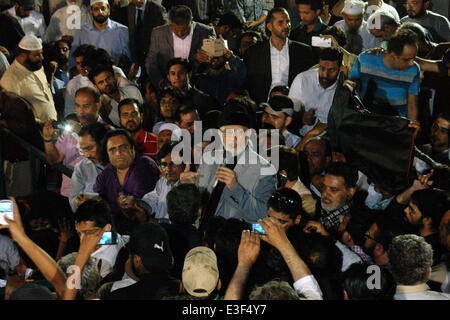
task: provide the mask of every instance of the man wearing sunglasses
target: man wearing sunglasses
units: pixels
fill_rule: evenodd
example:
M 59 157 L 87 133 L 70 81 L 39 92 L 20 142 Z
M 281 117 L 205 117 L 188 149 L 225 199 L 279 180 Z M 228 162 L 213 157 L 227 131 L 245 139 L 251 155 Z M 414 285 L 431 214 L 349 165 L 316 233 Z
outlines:
M 286 232 L 289 229 L 293 226 L 299 224 L 302 218 L 303 213 L 302 204 L 302 200 L 300 196 L 297 192 L 292 189 L 288 188 L 282 188 L 275 191 L 269 199 L 267 203 L 268 210 L 267 215 L 268 217 L 272 217 L 278 221 Z

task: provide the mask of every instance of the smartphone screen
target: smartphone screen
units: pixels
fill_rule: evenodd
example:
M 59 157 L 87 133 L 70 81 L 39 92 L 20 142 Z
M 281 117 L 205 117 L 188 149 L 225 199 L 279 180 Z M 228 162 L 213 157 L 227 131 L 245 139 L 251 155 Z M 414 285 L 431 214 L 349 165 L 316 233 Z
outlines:
M 11 200 L 1 200 L 0 203 L 0 225 L 6 225 L 8 224 L 5 219 L 5 217 L 6 217 L 11 220 L 13 220 L 13 204 Z
M 111 231 L 104 231 L 102 237 L 98 243 L 98 245 L 109 245 L 114 244 L 116 243 L 116 239 L 115 234 Z
M 252 231 L 255 232 L 262 234 L 266 234 L 266 233 L 262 227 L 259 223 L 254 223 L 256 224 L 252 224 Z

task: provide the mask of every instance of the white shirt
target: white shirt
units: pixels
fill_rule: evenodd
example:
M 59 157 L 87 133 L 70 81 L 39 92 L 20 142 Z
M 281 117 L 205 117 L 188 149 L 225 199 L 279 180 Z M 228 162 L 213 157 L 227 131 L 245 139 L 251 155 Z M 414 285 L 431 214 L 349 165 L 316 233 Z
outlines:
M 142 200 L 149 204 L 152 209 L 153 213 L 155 213 L 155 219 L 165 219 L 170 220 L 167 212 L 167 208 L 166 197 L 169 192 L 172 188 L 171 184 L 165 177 L 161 177 L 157 182 L 154 190 L 146 194 L 142 198 Z
M 173 36 L 174 57 L 180 57 L 188 60 L 190 51 L 193 33 L 193 31 L 195 27 L 195 22 L 193 22 L 191 28 L 190 33 L 183 39 L 182 39 L 177 36 L 172 32 Z
M 349 248 L 345 245 L 340 242 L 341 241 L 336 241 L 335 245 L 337 246 L 342 253 L 343 257 L 343 261 L 341 269 L 341 272 L 345 272 L 352 264 L 359 263 L 363 263 L 362 259 L 354 252 Z
M 271 89 L 278 85 L 287 85 L 289 80 L 289 55 L 288 40 L 284 45 L 281 51 L 272 45 L 271 39 L 269 42 L 270 46 L 271 62 L 272 80 Z
M 39 69 L 38 71 L 32 72 L 15 60 L 14 61 L 8 69 L 7 69 L 0 80 L 0 85 L 6 90 L 14 93 L 26 99 L 32 104 L 33 112 L 36 118 L 42 120 L 57 120 L 57 113 L 54 104 L 52 93 L 43 68 Z
M 294 110 L 298 112 L 303 104 L 306 112 L 312 108 L 316 108 L 315 117 L 323 123 L 327 123 L 328 112 L 329 112 L 337 86 L 337 81 L 331 86 L 325 89 L 321 85 L 319 82 L 319 69 L 311 69 L 297 75 L 292 84 L 290 89 L 289 96 L 294 102 Z M 315 124 L 312 126 L 302 126 L 302 135 L 308 131 L 303 133 L 305 127 L 310 127 L 309 131 Z
M 313 275 L 309 275 L 302 278 L 301 278 L 294 283 L 293 286 L 295 290 L 298 294 L 303 296 L 308 300 L 323 300 L 323 295 L 319 285 L 317 281 Z
M 302 139 L 298 136 L 290 132 L 286 129 L 282 132 L 282 133 L 285 139 L 286 146 L 291 148 L 295 148 L 301 140 Z
M 381 46 L 381 42 L 370 33 L 366 27 L 367 23 L 366 21 L 363 21 L 357 33 L 361 36 L 362 40 L 362 51 L 364 51 L 372 48 L 376 48 Z M 345 22 L 345 20 L 340 20 L 335 23 L 335 26 L 339 27 L 340 29 L 346 33 L 348 32 L 348 27 Z
M 22 18 L 16 15 L 16 11 L 14 6 L 11 8 L 4 11 L 17 19 L 23 30 L 26 35 L 30 34 L 34 35 L 39 38 L 44 38 L 46 30 L 46 24 L 43 15 L 33 10 L 30 15 L 30 16 Z
M 129 241 L 129 235 L 123 235 L 117 234 L 117 243 L 114 245 L 101 245 L 100 248 L 90 255 L 94 258 L 101 260 L 101 264 L 100 273 L 101 277 L 104 277 L 109 274 L 112 270 L 115 264 L 117 256 L 121 248 L 125 246 Z

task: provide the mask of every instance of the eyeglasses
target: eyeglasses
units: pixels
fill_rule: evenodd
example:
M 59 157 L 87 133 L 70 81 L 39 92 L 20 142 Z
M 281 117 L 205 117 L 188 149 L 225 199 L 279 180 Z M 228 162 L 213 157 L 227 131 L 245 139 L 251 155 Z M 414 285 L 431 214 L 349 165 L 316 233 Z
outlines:
M 58 49 L 62 50 L 60 51 L 66 52 L 70 49 L 67 47 L 63 47 Z
M 375 238 L 371 237 L 370 232 L 370 230 L 367 230 L 364 234 L 365 238 L 372 240 L 376 242 L 378 242 Z
M 279 193 L 275 193 L 271 196 L 271 200 L 272 199 L 278 202 L 282 202 L 285 205 L 294 206 L 298 204 L 298 202 L 294 200 L 293 199 L 288 197 L 289 196 L 282 195 Z

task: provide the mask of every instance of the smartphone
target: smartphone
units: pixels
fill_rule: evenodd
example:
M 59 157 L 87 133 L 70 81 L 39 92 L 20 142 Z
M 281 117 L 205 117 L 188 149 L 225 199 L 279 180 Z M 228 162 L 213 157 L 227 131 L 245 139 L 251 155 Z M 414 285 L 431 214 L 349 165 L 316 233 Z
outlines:
M 117 238 L 116 234 L 111 231 L 104 231 L 102 237 L 98 243 L 98 245 L 111 245 L 116 244 Z
M 313 36 L 311 42 L 312 46 L 315 47 L 331 47 L 331 38 L 325 39 L 322 38 L 318 36 Z
M 253 223 L 255 224 L 252 224 L 252 231 L 255 232 L 262 234 L 266 234 L 266 233 L 262 227 L 261 224 L 257 223 Z
M 1 200 L 0 203 L 0 225 L 8 225 L 5 218 L 6 217 L 11 220 L 14 220 L 13 209 L 13 202 L 10 200 Z

